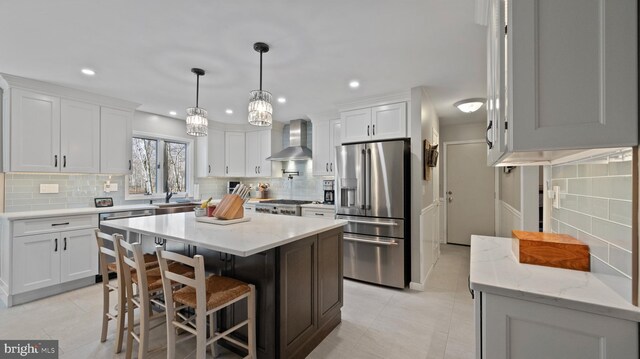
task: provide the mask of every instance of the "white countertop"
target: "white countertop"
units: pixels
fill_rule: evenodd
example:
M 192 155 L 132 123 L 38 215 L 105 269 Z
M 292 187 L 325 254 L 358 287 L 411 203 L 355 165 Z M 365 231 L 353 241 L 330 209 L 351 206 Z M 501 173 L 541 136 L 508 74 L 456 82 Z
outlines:
M 141 217 L 108 221 L 103 225 L 119 229 L 159 237 L 226 253 L 245 257 L 258 253 L 313 235 L 332 229 L 344 226 L 348 221 L 311 218 L 292 216 L 252 213 L 244 216 L 251 217 L 251 221 L 227 225 L 219 225 L 197 222 L 193 213 L 177 213 L 165 215 Z
M 484 292 L 589 312 L 634 321 L 640 321 L 640 308 L 634 306 L 624 298 L 597 278 L 593 273 L 580 271 L 525 264 L 519 263 L 512 251 L 512 238 L 506 238 L 478 236 L 471 237 L 470 284 L 472 289 Z
M 300 208 L 311 208 L 320 209 L 331 210 L 335 210 L 335 205 L 323 204 L 304 204 L 300 206 L 302 207 Z
M 157 205 L 141 204 L 136 205 L 124 205 L 109 207 L 95 208 L 89 207 L 85 208 L 67 209 L 58 209 L 35 211 L 14 212 L 0 213 L 0 219 L 12 221 L 13 220 L 28 219 L 52 217 L 66 216 L 75 215 L 94 214 L 114 212 L 125 211 L 151 209 L 159 208 Z

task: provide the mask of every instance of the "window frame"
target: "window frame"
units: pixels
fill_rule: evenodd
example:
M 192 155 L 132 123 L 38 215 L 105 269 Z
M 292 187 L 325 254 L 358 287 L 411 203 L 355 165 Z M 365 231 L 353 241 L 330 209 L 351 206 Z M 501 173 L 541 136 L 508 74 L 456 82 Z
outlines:
M 156 167 L 157 188 L 155 193 L 149 194 L 129 194 L 129 174 L 125 175 L 124 188 L 125 186 L 125 200 L 152 200 L 165 198 L 165 192 L 159 192 L 164 190 L 164 172 L 161 166 L 164 164 L 165 148 L 165 143 L 168 142 L 186 144 L 186 161 L 185 165 L 186 177 L 186 191 L 173 194 L 177 197 L 187 197 L 192 191 L 194 183 L 194 163 L 195 141 L 191 139 L 154 133 L 143 132 L 139 131 L 133 131 L 132 138 L 142 138 L 157 141 L 157 163 L 160 167 Z

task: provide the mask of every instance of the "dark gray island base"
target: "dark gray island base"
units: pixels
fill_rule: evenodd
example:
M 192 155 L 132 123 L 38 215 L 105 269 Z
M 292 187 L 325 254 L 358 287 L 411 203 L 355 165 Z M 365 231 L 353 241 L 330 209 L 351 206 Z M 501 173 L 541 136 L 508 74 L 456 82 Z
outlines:
M 343 300 L 343 263 L 342 259 L 343 241 L 343 232 L 341 227 L 307 237 L 248 257 L 234 256 L 212 250 L 197 248 L 197 253 L 204 256 L 208 271 L 232 277 L 255 285 L 257 290 L 257 336 L 258 358 L 304 358 L 340 323 Z M 221 331 L 246 318 L 246 305 L 241 302 L 218 316 Z M 244 351 L 228 342 L 221 343 L 240 354 Z M 246 335 L 245 331 L 239 335 Z

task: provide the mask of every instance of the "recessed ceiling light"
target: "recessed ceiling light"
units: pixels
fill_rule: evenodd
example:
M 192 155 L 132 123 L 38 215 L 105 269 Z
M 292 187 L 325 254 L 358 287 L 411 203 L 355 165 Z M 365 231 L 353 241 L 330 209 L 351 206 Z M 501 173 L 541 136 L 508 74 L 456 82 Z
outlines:
M 233 110 L 231 109 L 227 109 L 226 108 L 225 113 L 230 115 L 233 114 Z
M 276 100 L 280 103 L 286 103 L 286 98 L 284 97 L 280 97 Z
M 175 111 L 171 111 L 168 113 L 172 116 L 178 115 L 177 114 L 177 112 Z
M 91 69 L 87 68 L 84 68 L 80 71 L 84 74 L 88 76 L 93 76 L 95 75 L 95 71 Z
M 456 107 L 461 111 L 465 113 L 471 113 L 476 111 L 480 109 L 483 105 L 485 101 L 485 99 L 481 98 L 470 98 L 472 99 L 467 99 L 456 102 L 454 105 Z
M 349 86 L 352 88 L 358 88 L 360 85 L 359 81 L 355 80 L 353 80 L 349 82 Z

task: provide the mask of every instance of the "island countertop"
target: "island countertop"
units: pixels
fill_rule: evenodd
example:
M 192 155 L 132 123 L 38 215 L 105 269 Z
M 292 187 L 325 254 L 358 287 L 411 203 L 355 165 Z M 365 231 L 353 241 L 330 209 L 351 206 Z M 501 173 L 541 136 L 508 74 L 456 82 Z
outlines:
M 247 214 L 251 221 L 227 225 L 219 225 L 197 222 L 193 212 L 162 215 L 113 220 L 102 225 L 121 230 L 159 237 L 229 254 L 246 257 L 310 236 L 336 228 L 344 226 L 348 222 L 343 220 L 308 218 L 304 217 L 255 213 Z
M 634 321 L 640 321 L 640 308 L 634 306 L 622 296 L 606 285 L 594 273 L 519 263 L 512 251 L 512 238 L 506 238 L 479 236 L 474 235 L 471 239 L 470 280 L 470 288 L 474 290 L 568 308 Z

